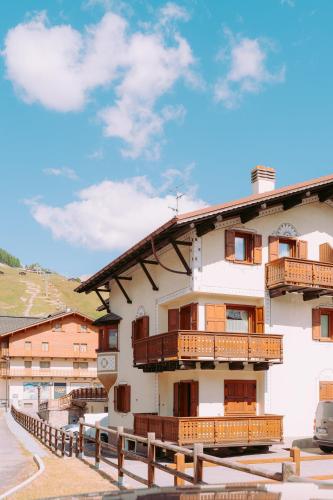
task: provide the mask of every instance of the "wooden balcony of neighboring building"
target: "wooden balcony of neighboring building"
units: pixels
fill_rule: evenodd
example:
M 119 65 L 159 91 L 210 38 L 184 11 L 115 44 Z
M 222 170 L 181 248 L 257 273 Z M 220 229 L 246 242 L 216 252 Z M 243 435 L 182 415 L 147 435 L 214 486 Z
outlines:
M 8 347 L 1 347 L 0 350 L 0 359 L 7 358 L 9 355 L 9 351 Z
M 56 369 L 50 368 L 46 369 L 30 368 L 10 368 L 7 372 L 7 376 L 10 378 L 48 378 L 52 379 L 57 378 L 74 378 L 97 379 L 97 369 Z M 4 376 L 6 375 L 5 370 L 2 374 Z
M 46 410 L 64 410 L 69 408 L 74 405 L 85 405 L 86 401 L 93 402 L 108 402 L 108 395 L 103 387 L 89 387 L 87 388 L 81 388 L 72 390 L 71 392 L 57 399 L 51 400 L 42 401 L 39 406 L 39 410 L 45 411 Z
M 81 345 L 78 343 L 65 345 L 60 343 L 58 344 L 50 344 L 46 347 L 43 348 L 41 343 L 37 344 L 32 343 L 30 347 L 27 348 L 24 343 L 19 345 L 11 346 L 7 350 L 7 356 L 13 358 L 17 357 L 24 358 L 46 358 L 50 359 L 54 358 L 65 359 L 97 359 L 96 349 L 93 347 L 85 344 Z
M 179 445 L 191 445 L 195 443 L 202 443 L 207 446 L 254 445 L 266 445 L 283 442 L 283 417 L 278 415 L 243 416 L 217 417 L 165 417 L 152 414 L 134 414 L 134 434 L 146 437 L 148 432 L 155 432 L 156 438 L 165 441 L 176 443 Z
M 304 300 L 311 300 L 319 297 L 323 295 L 333 295 L 333 264 L 324 262 L 314 261 L 288 257 L 283 257 L 275 260 L 266 264 L 266 286 L 269 291 L 271 297 L 277 297 L 292 292 L 303 293 Z
M 141 368 L 145 371 L 165 371 L 182 368 L 193 367 L 195 362 L 200 361 L 203 368 L 214 368 L 214 361 L 234 363 L 233 367 L 241 366 L 243 362 L 253 363 L 255 370 L 268 368 L 268 364 L 275 363 L 282 363 L 283 359 L 282 336 L 274 334 L 236 333 L 196 331 L 176 331 L 156 335 L 135 341 L 133 345 L 134 357 L 134 366 Z

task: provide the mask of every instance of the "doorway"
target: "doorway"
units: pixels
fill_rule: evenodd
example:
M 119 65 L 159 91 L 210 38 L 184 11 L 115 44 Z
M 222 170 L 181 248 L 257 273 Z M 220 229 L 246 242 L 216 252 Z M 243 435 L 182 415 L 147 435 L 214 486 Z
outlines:
M 198 416 L 198 402 L 199 404 L 198 381 L 182 381 L 174 384 L 174 400 L 173 415 L 179 417 L 193 417 Z

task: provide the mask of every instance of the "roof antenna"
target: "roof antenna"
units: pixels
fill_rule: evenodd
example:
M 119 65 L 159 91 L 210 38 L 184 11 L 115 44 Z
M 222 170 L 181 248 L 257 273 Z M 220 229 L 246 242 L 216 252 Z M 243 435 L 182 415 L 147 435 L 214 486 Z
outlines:
M 175 187 L 175 191 L 169 190 L 169 192 L 173 194 L 175 197 L 175 202 L 176 206 L 175 207 L 169 206 L 167 207 L 170 209 L 177 215 L 179 214 L 179 201 L 185 194 L 178 191 L 178 190 L 182 185 L 183 187 L 183 183 Z

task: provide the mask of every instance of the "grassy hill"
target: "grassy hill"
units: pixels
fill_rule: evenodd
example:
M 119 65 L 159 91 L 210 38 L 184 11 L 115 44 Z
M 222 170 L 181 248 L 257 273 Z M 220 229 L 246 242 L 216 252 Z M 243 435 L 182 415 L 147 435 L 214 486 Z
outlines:
M 4 265 L 0 265 L 0 314 L 27 316 L 40 316 L 56 312 L 63 310 L 67 307 L 81 312 L 93 318 L 100 316 L 96 309 L 100 304 L 96 294 L 92 293 L 88 295 L 82 294 L 77 294 L 74 290 L 79 284 L 57 274 L 38 274 L 27 272 L 23 275 L 19 274 L 22 270 Z

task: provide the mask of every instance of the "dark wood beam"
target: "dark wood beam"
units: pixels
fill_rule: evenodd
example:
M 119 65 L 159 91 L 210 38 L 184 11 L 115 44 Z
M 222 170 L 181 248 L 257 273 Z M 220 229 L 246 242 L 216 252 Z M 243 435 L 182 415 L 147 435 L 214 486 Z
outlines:
M 98 297 L 102 303 L 107 312 L 110 312 L 109 305 L 108 301 L 107 303 L 106 301 L 101 295 L 98 289 L 95 289 L 95 291 Z
M 155 283 L 151 275 L 145 265 L 144 262 L 140 262 L 140 265 L 150 283 L 154 291 L 158 291 L 159 289 L 157 285 Z
M 196 233 L 198 237 L 200 237 L 204 235 L 213 230 L 215 230 L 215 226 L 214 222 L 210 221 L 207 222 L 195 225 Z
M 254 363 L 253 366 L 253 370 L 256 371 L 267 371 L 269 368 L 269 363 L 267 362 L 260 362 L 258 363 Z
M 175 240 L 174 242 L 178 245 L 181 246 L 192 246 L 192 242 L 188 241 Z
M 333 290 L 323 290 L 319 291 L 317 290 L 315 291 L 307 292 L 303 294 L 303 300 L 306 301 L 314 300 L 326 295 L 333 295 Z
M 118 276 L 114 279 L 121 280 L 132 281 L 132 277 L 120 276 Z
M 232 370 L 243 370 L 244 368 L 244 363 L 240 361 L 236 361 L 232 362 L 229 362 L 229 369 Z
M 302 200 L 304 195 L 302 194 L 300 195 L 295 195 L 287 199 L 283 202 L 283 210 L 288 210 L 302 203 Z
M 95 290 L 98 290 L 100 292 L 104 292 L 108 293 L 110 291 L 109 288 L 101 289 L 103 288 L 98 288 Z
M 240 216 L 241 223 L 245 223 L 259 216 L 260 208 L 261 207 L 255 207 L 257 208 L 252 208 L 241 213 Z
M 145 264 L 154 265 L 158 265 L 160 264 L 156 261 L 145 259 L 141 261 L 139 261 Z
M 119 280 L 119 279 L 120 278 L 116 277 L 114 278 L 116 282 L 123 294 L 126 299 L 126 300 L 128 304 L 132 304 L 132 302 L 123 286 Z
M 333 192 L 332 188 L 327 189 L 323 190 L 318 193 L 318 197 L 320 202 L 324 202 L 333 197 Z
M 186 260 L 178 247 L 177 243 L 175 241 L 171 241 L 171 244 L 173 247 L 183 266 L 185 269 L 187 275 L 191 275 L 192 272 L 191 269 L 186 261 Z

